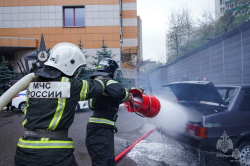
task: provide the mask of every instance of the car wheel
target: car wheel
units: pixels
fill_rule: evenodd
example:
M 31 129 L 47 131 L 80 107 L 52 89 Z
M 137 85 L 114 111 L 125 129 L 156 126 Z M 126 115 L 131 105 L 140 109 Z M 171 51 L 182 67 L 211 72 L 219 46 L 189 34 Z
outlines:
M 26 106 L 27 106 L 26 102 L 22 102 L 21 104 L 20 102 L 19 108 L 23 113 Z
M 80 106 L 78 102 L 75 109 L 76 112 L 80 110 Z
M 250 141 L 246 141 L 242 143 L 241 143 L 239 147 L 238 147 L 240 151 L 240 155 L 239 162 L 240 164 L 238 165 L 245 166 L 250 165 Z

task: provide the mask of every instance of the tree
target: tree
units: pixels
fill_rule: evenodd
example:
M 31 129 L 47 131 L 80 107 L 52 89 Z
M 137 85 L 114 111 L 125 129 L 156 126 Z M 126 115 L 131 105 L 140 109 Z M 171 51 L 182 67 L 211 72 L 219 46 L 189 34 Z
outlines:
M 179 14 L 174 10 L 173 10 L 170 17 L 170 29 L 168 34 L 169 38 L 169 43 L 170 49 L 174 50 L 174 53 L 175 51 L 177 57 L 179 56 L 179 52 L 182 34 L 183 32 L 183 28 L 181 24 L 181 15 Z
M 7 62 L 4 56 L 2 56 L 2 62 L 0 64 L 1 64 L 0 67 L 0 94 L 1 96 L 4 92 L 4 88 L 6 85 L 6 83 L 13 79 L 15 77 L 12 70 L 8 68 L 10 67 L 6 66 L 8 65 L 8 60 Z
M 94 70 L 87 67 L 88 66 L 83 66 L 78 76 L 78 78 L 82 79 L 86 79 L 85 80 L 90 78 L 91 73 L 92 74 Z M 82 46 L 83 48 L 82 42 L 80 39 L 78 46 L 82 51 L 84 54 L 86 59 L 90 56 L 86 54 L 86 51 L 83 51 L 83 50 Z
M 249 8 L 250 4 L 249 0 L 233 0 L 233 3 L 228 4 L 226 5 L 228 9 L 226 11 L 224 15 L 224 16 L 221 17 L 218 22 L 217 22 L 219 26 L 220 26 L 224 33 L 235 28 L 245 22 L 249 20 L 249 16 L 250 16 L 249 12 Z
M 249 5 L 250 7 L 250 0 L 233 0 L 226 4 L 227 8 L 224 15 L 216 21 L 212 16 L 211 12 L 204 12 L 203 16 L 204 20 L 197 20 L 198 26 L 194 27 L 194 23 L 190 16 L 191 10 L 183 8 L 182 11 L 172 11 L 170 19 L 170 27 L 168 33 L 168 46 L 170 49 L 170 55 L 167 63 L 171 63 L 171 62 L 204 44 L 229 31 L 237 27 L 243 23 L 249 20 L 250 16 Z
M 96 60 L 92 62 L 91 61 L 91 66 L 92 65 L 96 68 L 98 65 L 98 61 L 99 63 L 100 58 L 105 57 L 107 57 L 112 58 L 116 56 L 116 55 L 112 53 L 112 50 L 108 50 L 108 48 L 105 44 L 105 40 L 102 40 L 103 43 L 101 47 L 102 48 L 101 51 L 97 51 L 97 55 L 92 57 Z M 93 74 L 94 71 L 95 70 L 90 68 L 84 67 L 81 71 L 78 77 L 82 79 L 89 79 L 92 74 Z M 117 77 L 114 79 L 119 82 L 123 85 L 125 84 L 125 81 L 120 70 L 117 73 Z M 79 47 L 81 48 L 80 45 L 79 43 Z
M 101 47 L 102 49 L 101 51 L 97 51 L 97 55 L 93 57 L 96 61 L 92 62 L 91 64 L 95 67 L 99 66 L 98 65 L 98 61 L 101 59 L 99 58 L 106 57 L 112 58 L 117 55 L 112 54 L 112 50 L 108 50 L 108 48 L 105 44 L 105 40 L 102 40 L 103 43 Z
M 220 29 L 219 27 L 216 27 L 215 21 L 211 13 L 207 11 L 204 11 L 202 17 L 203 15 L 203 20 L 198 19 L 197 21 L 198 23 L 198 27 L 196 33 L 196 37 L 198 37 L 194 40 L 196 40 L 196 44 L 194 45 L 198 46 L 202 45 L 213 39 L 219 35 L 217 34 L 221 34 Z
M 126 86 L 126 83 L 124 78 L 123 77 L 121 70 L 118 70 L 115 80 L 120 83 L 123 85 L 121 86 Z
M 194 22 L 191 16 L 191 10 L 187 9 L 189 8 L 184 8 L 182 9 L 181 18 L 181 23 L 183 27 L 183 41 L 181 49 L 182 54 L 184 54 L 190 51 L 189 46 L 190 48 L 190 41 L 192 36 L 194 24 Z
M 184 54 L 190 51 L 190 43 L 192 36 L 194 22 L 191 16 L 191 10 L 188 9 L 188 8 L 184 8 L 180 11 L 173 10 L 171 13 L 170 20 L 170 25 L 168 33 L 168 41 L 170 49 L 170 53 L 171 52 L 173 57 L 170 57 L 169 60 L 174 60 Z

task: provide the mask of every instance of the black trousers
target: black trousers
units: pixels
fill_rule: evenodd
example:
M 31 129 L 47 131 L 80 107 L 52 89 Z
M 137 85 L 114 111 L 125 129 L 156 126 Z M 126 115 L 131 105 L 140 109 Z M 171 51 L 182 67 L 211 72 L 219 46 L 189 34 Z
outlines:
M 11 101 L 7 104 L 6 108 L 7 106 L 7 111 L 9 111 L 9 107 L 11 107 L 11 112 L 13 110 L 12 103 L 12 101 Z
M 70 155 L 60 162 L 56 164 L 50 166 L 78 166 L 78 164 L 76 162 L 74 154 L 72 154 Z M 14 162 L 14 166 L 27 166 L 25 165 L 19 165 L 15 163 Z
M 89 154 L 92 161 L 92 166 L 115 166 L 114 143 L 114 131 L 112 127 L 108 128 L 109 127 L 100 127 L 100 124 L 90 123 L 87 124 L 86 145 L 87 149 Z

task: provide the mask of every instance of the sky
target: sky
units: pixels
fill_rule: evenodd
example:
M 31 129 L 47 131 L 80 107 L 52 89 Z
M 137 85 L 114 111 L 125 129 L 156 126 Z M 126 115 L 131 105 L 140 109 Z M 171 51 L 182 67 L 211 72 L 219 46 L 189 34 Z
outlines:
M 141 17 L 142 21 L 142 28 L 143 60 L 160 61 L 165 63 L 166 55 L 166 35 L 168 28 L 168 21 L 172 10 L 179 10 L 183 8 L 183 7 L 187 7 L 191 10 L 191 14 L 194 20 L 198 20 L 196 18 L 202 19 L 202 14 L 204 11 L 208 11 L 214 14 L 215 8 L 214 0 L 157 0 L 137 0 L 137 15 Z

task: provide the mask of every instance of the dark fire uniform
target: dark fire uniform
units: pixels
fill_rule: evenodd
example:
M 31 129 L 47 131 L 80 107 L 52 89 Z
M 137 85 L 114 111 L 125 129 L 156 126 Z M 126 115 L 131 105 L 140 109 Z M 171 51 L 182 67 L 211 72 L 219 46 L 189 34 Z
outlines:
M 87 125 L 86 145 L 89 154 L 92 160 L 92 166 L 115 166 L 114 143 L 114 130 L 116 130 L 115 126 L 115 122 L 117 118 L 117 112 L 119 108 L 119 104 L 125 101 L 129 98 L 129 94 L 127 90 L 119 83 L 111 79 L 106 77 L 108 81 L 106 85 L 105 91 L 106 95 L 95 97 L 89 100 L 89 105 L 90 109 L 94 110 L 94 113 L 92 117 L 91 116 Z
M 105 88 L 105 81 L 101 80 L 93 80 L 87 81 L 73 78 L 61 77 L 55 79 L 51 79 L 42 77 L 41 76 L 31 82 L 70 82 L 70 98 L 27 98 L 27 106 L 24 113 L 25 114 L 25 118 L 22 124 L 26 130 L 25 136 L 21 137 L 18 142 L 16 154 L 15 158 L 15 162 L 17 165 L 34 166 L 57 165 L 58 161 L 60 166 L 67 164 L 61 161 L 63 161 L 67 158 L 71 158 L 74 162 L 74 164 L 66 163 L 71 166 L 76 165 L 73 153 L 74 147 L 72 139 L 67 136 L 69 127 L 72 125 L 74 118 L 75 112 L 75 108 L 78 101 L 83 100 L 89 99 L 102 94 Z M 47 95 L 49 94 L 44 92 L 44 93 L 40 92 L 36 96 Z M 56 95 L 51 93 L 51 96 Z M 27 156 L 31 156 L 28 159 Z

